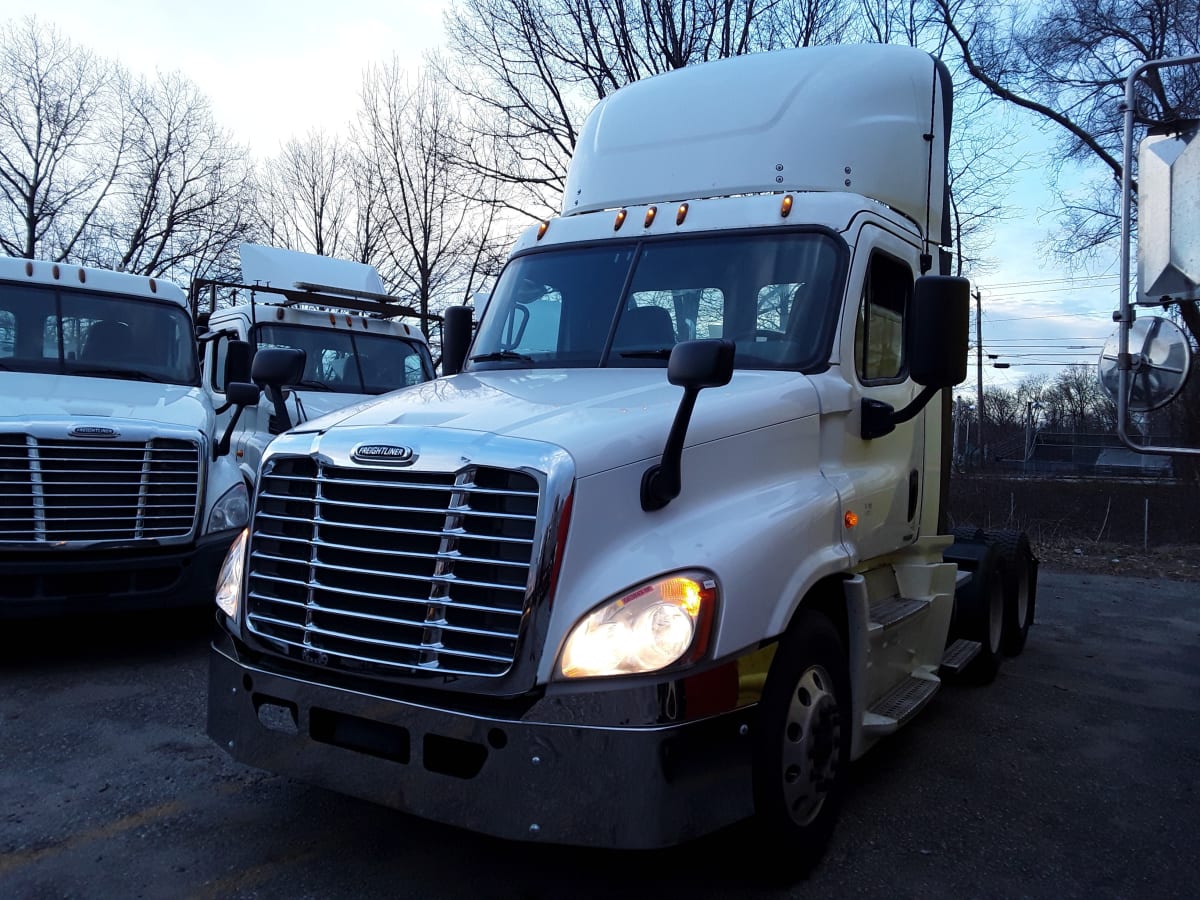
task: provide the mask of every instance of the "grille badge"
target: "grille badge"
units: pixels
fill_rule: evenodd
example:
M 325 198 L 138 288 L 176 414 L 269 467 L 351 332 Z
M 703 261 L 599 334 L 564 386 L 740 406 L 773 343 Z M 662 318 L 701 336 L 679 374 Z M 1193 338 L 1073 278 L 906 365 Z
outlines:
M 120 431 L 116 428 L 105 426 L 77 425 L 69 428 L 69 435 L 73 437 L 94 438 L 115 438 L 120 436 Z
M 417 455 L 413 449 L 407 446 L 380 444 L 362 444 L 352 450 L 352 458 L 357 461 L 372 462 L 380 462 L 407 466 L 415 462 Z

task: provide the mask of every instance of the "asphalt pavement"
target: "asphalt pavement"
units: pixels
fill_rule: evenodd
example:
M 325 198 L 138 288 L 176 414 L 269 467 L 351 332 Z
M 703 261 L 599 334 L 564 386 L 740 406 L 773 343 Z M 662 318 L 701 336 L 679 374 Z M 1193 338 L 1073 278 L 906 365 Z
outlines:
M 1043 571 L 1035 625 L 1023 655 L 1006 662 L 990 687 L 949 684 L 909 727 L 875 747 L 853 767 L 853 786 L 827 857 L 809 880 L 780 891 L 755 880 L 759 851 L 739 828 L 664 852 L 602 852 L 508 843 L 433 824 L 236 764 L 204 736 L 209 615 L 139 616 L 2 628 L 0 670 L 0 897 L 390 898 L 731 897 L 1194 897 L 1200 894 L 1200 583 Z

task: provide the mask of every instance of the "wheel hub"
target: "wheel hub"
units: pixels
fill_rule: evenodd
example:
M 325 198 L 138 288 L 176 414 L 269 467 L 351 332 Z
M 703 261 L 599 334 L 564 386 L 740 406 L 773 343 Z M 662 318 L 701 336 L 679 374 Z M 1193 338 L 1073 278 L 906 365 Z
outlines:
M 803 673 L 793 690 L 784 727 L 782 765 L 783 794 L 789 814 L 797 825 L 806 825 L 816 818 L 836 777 L 841 739 L 840 714 L 830 675 L 822 666 L 812 666 Z

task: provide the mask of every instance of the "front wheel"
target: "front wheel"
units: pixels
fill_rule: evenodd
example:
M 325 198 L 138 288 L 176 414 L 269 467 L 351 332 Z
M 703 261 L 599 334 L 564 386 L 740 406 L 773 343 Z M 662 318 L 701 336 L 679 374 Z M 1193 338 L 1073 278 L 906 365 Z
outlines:
M 766 851 L 760 857 L 772 880 L 790 881 L 805 876 L 823 855 L 839 813 L 848 774 L 851 727 L 850 690 L 846 654 L 836 630 L 824 615 L 801 609 L 779 646 L 762 695 L 754 764 L 754 785 L 757 831 Z

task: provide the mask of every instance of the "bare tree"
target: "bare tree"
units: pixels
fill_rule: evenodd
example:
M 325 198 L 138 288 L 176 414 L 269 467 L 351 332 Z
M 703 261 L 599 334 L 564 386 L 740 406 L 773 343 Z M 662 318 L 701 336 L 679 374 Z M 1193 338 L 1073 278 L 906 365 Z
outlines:
M 132 143 L 132 133 L 121 90 L 127 79 L 117 66 L 72 43 L 53 28 L 29 18 L 19 23 L 8 23 L 0 32 L 0 203 L 0 249 L 14 256 L 47 258 L 58 261 L 69 259 L 94 223 L 98 212 L 116 181 Z
M 585 116 L 595 102 L 628 82 L 690 64 L 784 46 L 825 43 L 843 37 L 848 27 L 848 0 L 720 0 L 462 0 L 446 14 L 447 40 L 455 50 L 455 66 L 443 68 L 443 74 L 475 111 L 465 161 L 476 170 L 518 189 L 507 201 L 513 210 L 540 217 L 559 205 L 568 162 Z M 498 157 L 481 151 L 497 147 L 510 149 Z
M 1065 227 L 1057 246 L 1064 255 L 1094 254 L 1108 248 L 1119 229 L 1116 179 L 1120 177 L 1121 104 L 1126 74 L 1145 60 L 1200 53 L 1200 1 L 1191 0 L 1056 0 L 1032 6 L 1017 1 L 998 4 L 981 0 L 931 0 L 932 6 L 953 37 L 971 74 L 997 97 L 1036 114 L 1059 135 L 1056 177 L 1068 163 L 1101 168 L 1107 175 L 1072 193 L 1055 177 Z M 1141 117 L 1162 123 L 1200 114 L 1200 74 L 1179 69 L 1150 80 L 1138 101 Z
M 362 175 L 370 183 L 374 203 L 369 212 L 381 231 L 383 258 L 378 266 L 396 294 L 411 299 L 423 316 L 470 294 L 481 274 L 496 271 L 498 261 L 496 203 L 480 205 L 472 201 L 486 193 L 483 175 L 463 170 L 456 163 L 461 124 L 451 93 L 429 69 L 412 82 L 406 77 L 395 58 L 387 65 L 369 67 L 364 77 L 358 141 L 368 168 Z
M 261 165 L 258 180 L 260 195 L 258 213 L 261 232 L 270 244 L 320 255 L 343 257 L 356 255 L 358 183 L 355 178 L 354 151 L 340 139 L 321 130 L 312 130 L 303 138 L 293 138 L 283 146 L 279 155 Z
M 132 116 L 131 143 L 113 188 L 98 217 L 105 227 L 77 254 L 82 261 L 143 274 L 172 277 L 182 280 L 223 268 L 232 257 L 238 243 L 251 235 L 251 172 L 247 150 L 216 125 L 208 99 L 185 77 L 174 72 L 135 84 L 128 99 Z

